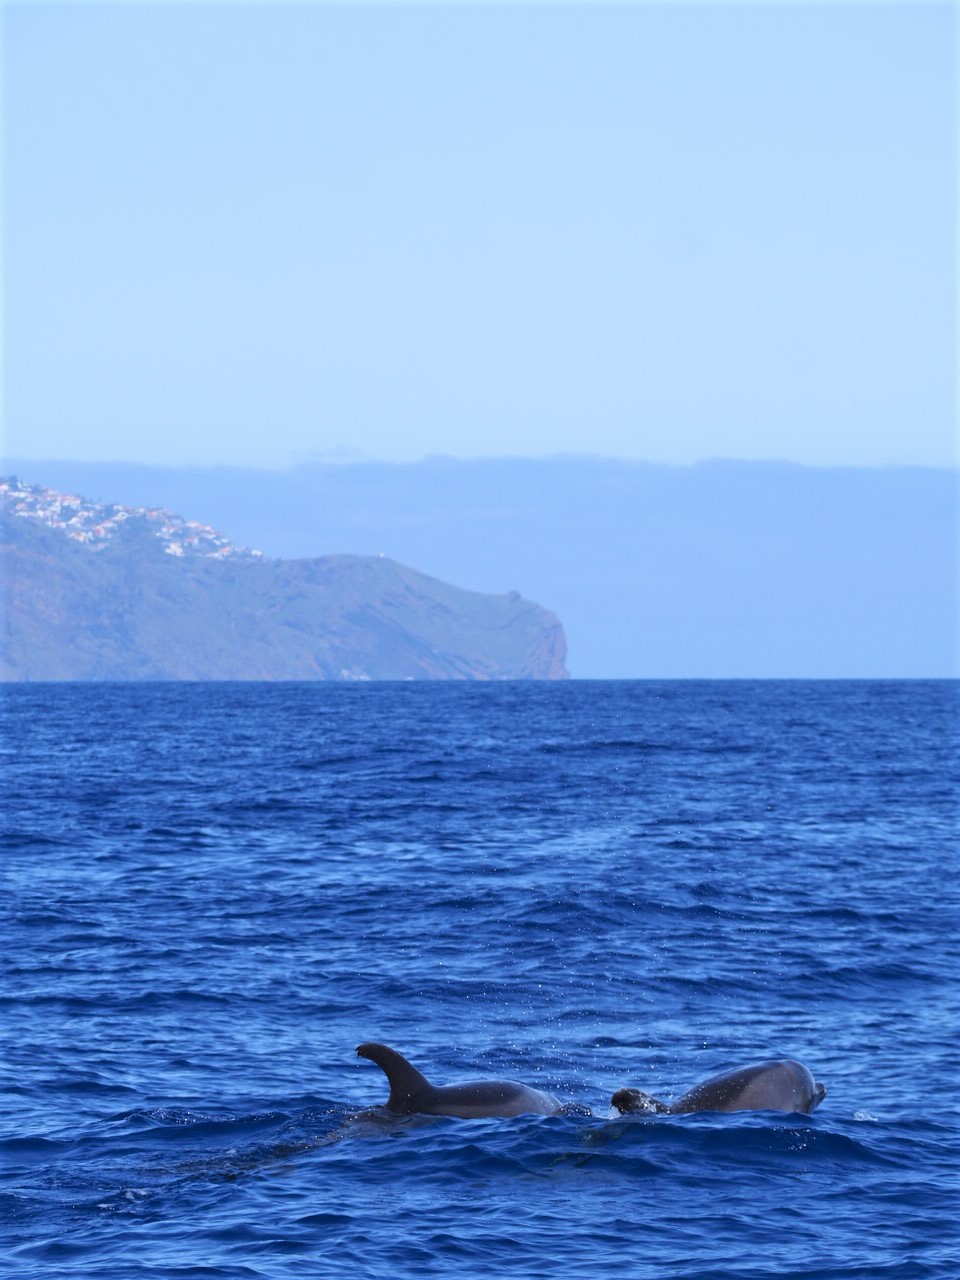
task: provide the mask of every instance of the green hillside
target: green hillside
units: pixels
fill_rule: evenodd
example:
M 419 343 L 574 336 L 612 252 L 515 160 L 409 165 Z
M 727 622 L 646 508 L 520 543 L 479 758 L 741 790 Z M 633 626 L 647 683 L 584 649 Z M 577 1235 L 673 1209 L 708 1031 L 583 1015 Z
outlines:
M 490 595 L 458 589 L 385 558 L 343 555 L 299 560 L 168 555 L 144 516 L 129 517 L 107 544 L 93 550 L 57 528 L 4 511 L 0 518 L 0 549 L 3 565 L 3 642 L 0 677 L 7 680 L 182 680 L 551 679 L 566 676 L 563 628 L 553 614 L 515 594 Z

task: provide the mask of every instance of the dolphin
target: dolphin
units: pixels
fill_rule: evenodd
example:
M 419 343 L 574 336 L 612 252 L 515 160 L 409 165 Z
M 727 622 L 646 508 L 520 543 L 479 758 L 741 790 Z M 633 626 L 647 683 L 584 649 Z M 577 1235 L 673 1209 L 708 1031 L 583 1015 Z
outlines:
M 827 1094 L 823 1083 L 816 1082 L 808 1068 L 795 1059 L 769 1060 L 724 1072 L 709 1078 L 688 1091 L 676 1102 L 667 1104 L 636 1089 L 622 1088 L 611 1097 L 611 1104 L 622 1113 L 661 1114 L 682 1114 L 705 1111 L 728 1112 L 751 1110 L 767 1110 L 811 1114 Z
M 398 1052 L 382 1044 L 365 1042 L 356 1049 L 357 1055 L 371 1060 L 383 1070 L 391 1088 L 385 1109 L 396 1115 L 420 1114 L 455 1117 L 466 1119 L 486 1117 L 514 1117 L 526 1114 L 557 1115 L 563 1110 L 561 1102 L 552 1095 L 516 1082 L 504 1080 L 485 1080 L 445 1086 L 434 1086 Z

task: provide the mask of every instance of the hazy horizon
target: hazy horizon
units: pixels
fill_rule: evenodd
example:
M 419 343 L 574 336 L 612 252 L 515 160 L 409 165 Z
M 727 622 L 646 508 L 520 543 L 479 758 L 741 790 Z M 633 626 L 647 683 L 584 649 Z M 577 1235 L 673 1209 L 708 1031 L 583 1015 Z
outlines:
M 944 463 L 883 462 L 867 463 L 804 462 L 781 457 L 760 457 L 742 458 L 720 455 L 700 457 L 681 462 L 675 462 L 594 452 L 569 450 L 542 454 L 503 453 L 468 457 L 439 452 L 403 459 L 369 456 L 347 456 L 319 453 L 272 465 L 259 465 L 229 462 L 146 462 L 130 457 L 38 457 L 25 454 L 0 453 L 0 472 L 22 464 L 37 468 L 67 466 L 140 469 L 185 472 L 231 470 L 282 474 L 311 466 L 340 468 L 363 467 L 415 468 L 433 464 L 476 465 L 503 463 L 570 463 L 577 462 L 621 465 L 628 468 L 690 469 L 714 466 L 737 465 L 760 467 L 850 471 L 911 470 L 960 473 L 960 458 Z
M 13 461 L 20 479 L 106 503 L 163 508 L 218 529 L 236 543 L 281 559 L 300 560 L 329 555 L 382 555 L 457 587 L 496 595 L 512 591 L 557 613 L 566 630 L 571 674 L 582 678 L 863 677 L 951 676 L 957 672 L 957 470 L 916 467 L 843 468 L 735 461 L 682 466 L 571 458 L 302 465 L 285 470 Z

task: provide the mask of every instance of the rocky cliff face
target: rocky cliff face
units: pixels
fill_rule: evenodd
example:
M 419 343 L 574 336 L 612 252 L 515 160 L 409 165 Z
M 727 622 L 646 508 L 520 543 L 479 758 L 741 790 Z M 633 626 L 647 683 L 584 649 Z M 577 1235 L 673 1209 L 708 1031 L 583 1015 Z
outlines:
M 249 549 L 236 547 L 214 530 L 163 511 L 103 506 L 11 480 L 0 482 L 0 546 L 4 608 L 0 677 L 7 680 L 207 680 L 556 679 L 565 677 L 565 638 L 555 615 L 513 593 L 495 596 L 461 590 L 382 557 L 336 556 L 302 560 L 270 560 Z

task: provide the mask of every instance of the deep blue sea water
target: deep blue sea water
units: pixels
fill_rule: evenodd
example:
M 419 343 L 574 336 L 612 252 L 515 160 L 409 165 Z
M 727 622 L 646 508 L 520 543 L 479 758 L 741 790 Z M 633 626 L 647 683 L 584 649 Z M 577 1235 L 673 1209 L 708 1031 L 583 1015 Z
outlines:
M 465 1276 L 943 1280 L 958 1278 L 957 685 L 949 682 L 573 683 L 546 684 L 6 686 L 3 690 L 5 1104 L 2 1201 L 6 1272 L 24 1280 L 230 1278 Z M 595 1115 L 467 1120 L 360 1115 L 386 1099 L 385 1077 L 353 1049 L 370 1038 L 396 1046 L 438 1083 L 494 1075 L 524 1080 L 591 1108 Z M 717 1070 L 780 1054 L 803 1059 L 830 1091 L 815 1115 L 750 1114 L 617 1118 L 609 1095 L 627 1083 L 669 1097 Z

